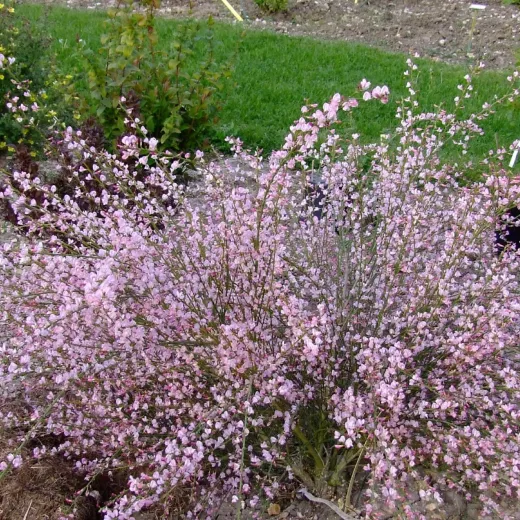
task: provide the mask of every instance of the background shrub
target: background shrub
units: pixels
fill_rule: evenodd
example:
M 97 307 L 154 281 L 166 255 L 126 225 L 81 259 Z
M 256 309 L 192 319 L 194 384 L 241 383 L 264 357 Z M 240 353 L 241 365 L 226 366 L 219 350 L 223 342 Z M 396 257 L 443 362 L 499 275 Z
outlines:
M 109 140 L 113 143 L 125 132 L 127 111 L 131 109 L 131 116 L 140 120 L 154 138 L 158 139 L 160 147 L 176 150 L 188 150 L 203 145 L 209 129 L 216 121 L 219 106 L 215 93 L 224 87 L 225 81 L 230 75 L 230 63 L 217 64 L 214 54 L 213 22 L 211 18 L 206 23 L 189 21 L 183 24 L 167 51 L 159 50 L 154 14 L 159 4 L 154 0 L 138 3 L 128 2 L 119 4 L 115 10 L 110 11 L 105 33 L 102 37 L 99 53 L 83 47 L 81 54 L 81 64 L 77 71 L 78 84 L 86 83 L 87 89 L 79 89 L 80 109 L 83 114 L 97 118 Z M 194 57 L 194 49 L 196 45 L 204 46 L 204 57 L 198 61 Z
M 285 11 L 287 8 L 288 0 L 255 0 L 256 4 L 262 9 L 268 12 L 277 13 L 275 12 Z
M 73 97 L 63 93 L 73 76 L 61 75 L 57 69 L 51 47 L 51 40 L 45 29 L 45 17 L 38 23 L 18 16 L 15 2 L 6 1 L 0 10 L 0 53 L 7 57 L 15 57 L 17 60 L 0 70 L 0 152 L 5 151 L 9 148 L 13 152 L 18 145 L 28 148 L 33 155 L 41 151 L 47 138 L 52 130 L 63 129 L 65 124 L 72 121 L 73 111 L 70 105 Z

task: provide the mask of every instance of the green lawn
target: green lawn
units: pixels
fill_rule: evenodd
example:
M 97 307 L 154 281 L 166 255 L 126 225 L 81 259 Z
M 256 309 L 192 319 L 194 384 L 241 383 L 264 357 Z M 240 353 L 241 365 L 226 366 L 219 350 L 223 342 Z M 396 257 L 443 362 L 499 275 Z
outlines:
M 374 84 L 388 84 L 392 94 L 390 103 L 385 106 L 378 103 L 368 103 L 356 111 L 351 126 L 366 139 L 377 139 L 380 134 L 388 132 L 395 124 L 396 103 L 406 92 L 403 73 L 406 68 L 406 56 L 348 43 L 319 41 L 309 38 L 292 37 L 247 29 L 238 52 L 233 80 L 235 85 L 224 93 L 224 104 L 219 123 L 215 129 L 214 143 L 222 147 L 225 135 L 239 135 L 249 147 L 260 147 L 270 151 L 281 144 L 289 126 L 295 118 L 299 117 L 301 106 L 306 98 L 313 102 L 324 103 L 335 91 L 349 95 L 364 76 Z M 104 13 L 97 11 L 60 8 L 46 9 L 42 6 L 22 5 L 17 8 L 26 16 L 35 19 L 45 18 L 45 25 L 55 38 L 60 60 L 67 69 L 74 66 L 73 50 L 79 37 L 95 49 L 103 30 Z M 423 110 L 429 110 L 440 103 L 450 106 L 450 101 L 457 93 L 456 87 L 467 72 L 466 68 L 449 66 L 426 60 L 419 60 L 421 75 L 419 81 L 420 102 Z M 483 125 L 487 134 L 471 147 L 471 157 L 480 158 L 492 147 L 509 145 L 513 139 L 520 138 L 520 111 L 518 107 L 502 109 Z M 503 93 L 506 87 L 505 74 L 486 71 L 475 83 L 476 90 L 474 98 L 468 105 L 469 110 L 479 110 L 483 102 Z M 216 38 L 220 43 L 217 52 L 223 56 L 232 54 L 241 38 L 242 28 L 235 25 L 216 24 Z M 160 41 L 167 45 L 171 41 L 179 22 L 164 19 L 159 22 Z

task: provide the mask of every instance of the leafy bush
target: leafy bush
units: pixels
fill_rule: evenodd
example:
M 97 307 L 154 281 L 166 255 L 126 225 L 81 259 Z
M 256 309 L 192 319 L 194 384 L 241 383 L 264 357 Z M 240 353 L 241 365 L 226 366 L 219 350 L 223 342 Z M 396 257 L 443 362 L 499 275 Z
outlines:
M 69 107 L 72 100 L 70 96 L 63 94 L 63 88 L 70 83 L 71 76 L 63 77 L 57 72 L 50 49 L 51 40 L 46 33 L 42 24 L 32 23 L 17 16 L 15 3 L 7 0 L 0 9 L 0 75 L 0 152 L 9 148 L 12 152 L 19 145 L 30 148 L 33 155 L 42 148 L 51 129 L 59 128 L 59 122 L 72 120 L 72 111 Z
M 100 57 L 90 49 L 83 49 L 81 66 L 78 71 L 78 81 L 86 80 L 88 88 L 80 93 L 82 97 L 81 113 L 97 117 L 110 141 L 115 142 L 125 131 L 126 110 L 131 109 L 134 117 L 139 117 L 151 135 L 159 140 L 160 146 L 176 150 L 189 150 L 201 145 L 209 128 L 216 120 L 219 106 L 215 95 L 224 85 L 224 81 L 230 74 L 230 64 L 218 65 L 215 59 L 211 17 L 204 28 L 201 22 L 186 21 L 181 27 L 168 53 L 159 49 L 155 22 L 156 0 L 144 0 L 139 4 L 131 2 L 121 3 L 117 9 L 110 11 L 106 34 L 101 37 Z M 195 56 L 197 46 L 204 46 L 204 58 L 199 59 Z M 145 11 L 135 10 L 140 4 L 145 7 Z
M 272 12 L 273 13 L 287 10 L 288 0 L 255 0 L 256 4 L 262 9 L 268 12 Z
M 88 476 L 129 474 L 127 490 L 106 503 L 106 518 L 124 519 L 161 499 L 186 519 L 217 511 L 223 497 L 258 508 L 261 491 L 271 499 L 295 478 L 316 493 L 341 489 L 348 509 L 355 489 L 367 478 L 366 513 L 372 517 L 383 506 L 420 519 L 425 501 L 442 499 L 438 491 L 447 486 L 482 501 L 484 511 L 501 511 L 501 499 L 519 492 L 518 360 L 517 355 L 520 254 L 511 247 L 498 254 L 493 237 L 501 215 L 520 202 L 520 186 L 502 166 L 504 149 L 489 159 L 487 181 L 460 189 L 457 180 L 462 170 L 442 166 L 437 156 L 447 142 L 456 142 L 464 153 L 471 136 L 480 132 L 477 122 L 493 111 L 493 105 L 463 121 L 445 112 L 417 114 L 414 88 L 400 109 L 397 135 L 374 145 L 360 145 L 356 135 L 344 140 L 335 131 L 339 112 L 354 109 L 362 99 L 388 101 L 388 90 L 361 82 L 359 99 L 335 97 L 321 109 L 306 106 L 282 146 L 265 164 L 259 156 L 242 151 L 240 140 L 232 141 L 240 163 L 206 164 L 200 151 L 202 183 L 183 186 L 173 177 L 181 158 L 157 152 L 157 139 L 133 134 L 121 139 L 121 157 L 94 148 L 70 128 L 64 137 L 64 149 L 87 169 L 88 182 L 80 182 L 72 194 L 61 197 L 55 187 L 18 170 L 2 193 L 34 239 L 15 239 L 0 251 L 0 309 L 8 336 L 2 347 L 0 413 L 5 436 L 18 432 L 22 440 L 52 434 L 58 452 Z M 324 195 L 319 220 L 309 200 L 309 181 L 319 174 Z M 3 474 L 22 463 L 22 451 L 14 450 L 0 466 Z M 472 94 L 469 75 L 456 104 Z M 406 492 L 413 483 L 419 486 L 419 505 Z M 41 457 L 48 448 L 39 446 L 32 455 Z M 321 165 L 319 173 L 308 167 L 316 160 Z

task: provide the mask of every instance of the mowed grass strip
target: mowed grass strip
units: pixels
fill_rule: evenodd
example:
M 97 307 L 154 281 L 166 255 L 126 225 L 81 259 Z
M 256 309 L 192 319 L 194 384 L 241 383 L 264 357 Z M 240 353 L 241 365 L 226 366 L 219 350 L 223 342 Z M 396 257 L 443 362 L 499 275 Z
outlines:
M 347 131 L 360 133 L 364 141 L 377 140 L 381 134 L 390 132 L 397 122 L 395 115 L 397 104 L 408 93 L 405 85 L 406 55 L 387 52 L 361 45 L 337 41 L 320 41 L 310 38 L 286 36 L 225 23 L 217 23 L 214 30 L 218 57 L 222 59 L 234 55 L 235 67 L 232 83 L 222 94 L 223 107 L 212 137 L 216 146 L 225 148 L 224 138 L 228 135 L 238 136 L 251 148 L 262 148 L 267 152 L 281 145 L 290 125 L 300 114 L 300 108 L 306 101 L 324 103 L 336 92 L 351 95 L 361 79 L 366 77 L 374 85 L 388 85 L 391 91 L 391 100 L 386 106 L 376 102 L 364 103 L 347 121 Z M 105 13 L 101 11 L 72 9 L 25 4 L 18 7 L 20 13 L 28 18 L 42 21 L 53 37 L 59 61 L 66 71 L 73 71 L 77 61 L 75 54 L 79 39 L 85 40 L 87 46 L 96 49 L 104 30 Z M 423 111 L 429 111 L 440 105 L 450 109 L 468 67 L 452 66 L 428 60 L 417 60 L 420 70 L 417 88 L 420 105 Z M 514 139 L 520 138 L 520 109 L 518 104 L 501 109 L 482 125 L 487 134 L 473 142 L 469 156 L 477 160 L 483 158 L 491 148 L 510 145 Z M 480 111 L 483 103 L 507 92 L 506 72 L 486 71 L 474 81 L 475 89 L 473 98 L 466 103 L 466 114 Z M 159 19 L 158 24 L 161 45 L 167 48 L 175 38 L 181 20 Z

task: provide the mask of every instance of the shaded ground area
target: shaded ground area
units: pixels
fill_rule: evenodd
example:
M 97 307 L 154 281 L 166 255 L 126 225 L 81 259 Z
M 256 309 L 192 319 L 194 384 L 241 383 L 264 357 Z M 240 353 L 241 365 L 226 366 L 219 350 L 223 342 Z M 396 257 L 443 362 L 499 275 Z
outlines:
M 104 517 L 99 511 L 99 507 L 112 493 L 120 491 L 122 482 L 115 482 L 109 479 L 103 479 L 94 483 L 89 493 L 84 492 L 80 497 L 74 493 L 85 486 L 86 482 L 72 471 L 72 465 L 56 457 L 49 457 L 37 462 L 28 462 L 7 478 L 0 487 L 0 520 L 60 520 L 71 516 L 76 520 L 100 520 Z M 317 504 L 303 500 L 296 500 L 288 498 L 280 504 L 274 503 L 269 509 L 267 503 L 264 512 L 253 517 L 247 510 L 242 513 L 242 520 L 264 520 L 272 517 L 281 520 L 337 520 L 339 517 L 325 505 Z M 161 509 L 134 515 L 136 520 L 181 520 L 180 516 L 167 514 Z M 213 520 L 235 520 L 237 516 L 236 505 L 226 502 Z
M 515 53 L 520 48 L 520 6 L 504 5 L 503 0 L 488 0 L 482 2 L 487 8 L 477 11 L 470 9 L 471 0 L 357 0 L 315 0 L 289 0 L 288 12 L 269 15 L 261 12 L 252 0 L 231 0 L 231 4 L 244 14 L 247 23 L 254 27 L 263 27 L 278 32 L 362 43 L 394 51 L 413 52 L 451 63 L 473 63 L 480 58 L 491 68 L 501 68 L 513 66 L 516 60 Z M 161 10 L 166 15 L 177 17 L 191 13 L 200 16 L 212 15 L 218 19 L 233 21 L 233 17 L 220 0 L 193 0 L 191 12 L 189 0 L 163 0 Z M 116 0 L 46 0 L 77 7 L 104 8 Z

